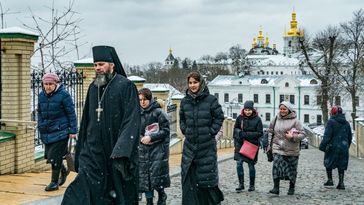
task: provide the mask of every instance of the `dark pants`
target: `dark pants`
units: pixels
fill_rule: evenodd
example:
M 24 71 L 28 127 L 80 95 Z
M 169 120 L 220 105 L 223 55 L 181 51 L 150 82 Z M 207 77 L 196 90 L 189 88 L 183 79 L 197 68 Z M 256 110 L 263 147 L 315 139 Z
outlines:
M 237 163 L 237 172 L 238 176 L 244 176 L 243 160 L 242 162 L 242 160 L 238 160 Z M 245 162 L 248 164 L 249 170 L 249 175 L 250 177 L 254 177 L 256 176 L 256 172 L 255 168 L 254 163 L 249 163 Z

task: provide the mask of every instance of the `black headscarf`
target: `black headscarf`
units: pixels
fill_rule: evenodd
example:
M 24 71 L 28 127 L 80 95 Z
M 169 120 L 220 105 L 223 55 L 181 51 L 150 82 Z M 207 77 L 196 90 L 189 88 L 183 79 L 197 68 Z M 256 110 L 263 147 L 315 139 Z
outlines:
M 127 76 L 120 61 L 118 56 L 114 47 L 108 46 L 103 46 L 105 45 L 101 46 L 95 46 L 92 48 L 93 54 L 93 58 L 94 62 L 99 62 L 101 61 L 106 62 L 110 62 L 114 63 L 114 68 L 115 72 L 124 76 L 127 77 Z

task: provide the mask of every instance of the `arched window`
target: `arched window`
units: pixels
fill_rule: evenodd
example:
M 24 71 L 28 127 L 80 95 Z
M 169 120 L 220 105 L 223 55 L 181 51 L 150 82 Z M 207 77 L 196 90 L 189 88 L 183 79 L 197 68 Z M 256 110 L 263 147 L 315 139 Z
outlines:
M 285 87 L 289 87 L 289 83 L 287 81 L 285 84 Z
M 313 79 L 310 81 L 310 84 L 318 84 L 317 80 Z
M 261 84 L 268 84 L 268 81 L 266 79 L 262 79 L 261 82 Z

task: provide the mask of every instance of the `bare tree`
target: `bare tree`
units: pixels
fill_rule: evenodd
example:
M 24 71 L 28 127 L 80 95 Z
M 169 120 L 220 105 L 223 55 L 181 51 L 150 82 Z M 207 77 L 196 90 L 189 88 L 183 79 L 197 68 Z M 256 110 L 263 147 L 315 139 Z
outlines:
M 150 62 L 152 63 L 148 63 L 147 68 L 144 73 L 147 78 L 147 81 L 150 82 L 158 83 L 163 82 L 160 80 L 162 80 L 159 75 L 163 66 L 163 64 L 159 62 Z
M 225 52 L 221 52 L 217 53 L 215 57 L 215 61 L 216 63 L 220 63 L 226 65 L 228 60 L 228 54 Z
M 191 69 L 192 65 L 192 60 L 191 59 L 186 57 L 182 62 L 182 68 L 187 70 Z
M 242 65 L 245 64 L 246 51 L 239 46 L 241 45 L 234 45 L 236 46 L 232 46 L 229 50 L 229 57 L 232 61 L 232 63 L 233 71 L 237 74 L 239 74 L 240 71 L 241 73 Z
M 74 0 L 71 0 L 65 8 L 61 11 L 55 8 L 53 0 L 52 6 L 48 8 L 51 12 L 51 16 L 49 19 L 38 16 L 34 14 L 30 7 L 29 9 L 34 25 L 30 25 L 23 23 L 23 25 L 29 29 L 34 31 L 40 35 L 39 43 L 34 52 L 33 55 L 38 52 L 39 52 L 41 68 L 44 71 L 50 67 L 56 70 L 60 69 L 63 70 L 68 67 L 69 67 L 72 62 L 68 61 L 66 58 L 70 53 L 74 51 L 78 52 L 78 48 L 77 41 L 79 40 L 78 36 L 80 33 L 78 28 L 81 21 L 81 19 L 77 17 L 77 13 L 73 9 Z
M 363 74 L 364 52 L 364 11 L 361 9 L 355 12 L 352 20 L 341 24 L 342 31 L 344 40 L 344 45 L 342 48 L 342 54 L 344 65 L 340 67 L 335 67 L 341 82 L 345 89 L 350 93 L 352 104 L 352 109 L 351 118 L 352 116 L 353 129 L 355 129 L 355 122 L 356 114 L 358 103 L 358 91 L 362 90 L 363 80 Z
M 338 48 L 340 44 L 339 36 L 340 30 L 336 27 L 332 27 L 328 26 L 324 31 L 320 32 L 311 40 L 305 37 L 300 39 L 300 43 L 305 60 L 308 66 L 314 74 L 321 82 L 320 90 L 319 91 L 322 95 L 321 107 L 322 111 L 323 120 L 326 125 L 328 118 L 328 105 L 330 97 L 330 89 L 338 89 L 333 87 L 332 86 L 335 79 L 334 73 L 334 69 L 338 63 Z

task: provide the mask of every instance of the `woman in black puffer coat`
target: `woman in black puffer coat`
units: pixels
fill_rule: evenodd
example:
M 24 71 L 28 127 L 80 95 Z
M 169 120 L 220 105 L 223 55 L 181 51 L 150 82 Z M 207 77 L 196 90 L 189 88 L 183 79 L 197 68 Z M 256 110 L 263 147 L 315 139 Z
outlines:
M 235 148 L 234 153 L 234 158 L 237 162 L 237 173 L 239 182 L 239 186 L 236 189 L 237 192 L 241 192 L 244 188 L 244 175 L 243 162 L 247 163 L 249 168 L 250 184 L 248 191 L 255 191 L 255 179 L 256 173 L 254 165 L 257 163 L 258 155 L 257 151 L 255 158 L 252 160 L 240 154 L 239 151 L 245 140 L 249 142 L 258 146 L 259 148 L 259 139 L 263 134 L 263 128 L 261 118 L 257 114 L 256 110 L 254 108 L 254 101 L 246 101 L 244 104 L 244 108 L 241 113 L 237 118 L 235 122 L 234 129 L 234 144 Z
M 196 72 L 192 72 L 187 76 L 188 88 L 186 92 L 186 96 L 181 100 L 180 117 L 180 128 L 185 137 L 183 148 L 181 168 L 182 182 L 182 205 L 203 205 L 207 204 L 212 205 L 219 204 L 223 199 L 223 195 L 218 186 L 217 150 L 215 136 L 219 131 L 224 119 L 223 111 L 216 97 L 210 94 L 204 80 L 200 74 Z
M 350 125 L 345 118 L 342 108 L 339 106 L 333 106 L 330 112 L 331 116 L 327 123 L 325 130 L 324 135 L 319 147 L 320 150 L 325 152 L 324 159 L 324 165 L 326 169 L 328 179 L 324 186 L 332 186 L 334 185 L 332 177 L 332 170 L 338 167 L 339 182 L 336 188 L 339 189 L 345 189 L 344 182 L 344 171 L 347 170 L 349 159 L 349 149 L 351 144 L 352 138 L 352 134 Z
M 139 192 L 144 192 L 147 200 L 147 204 L 153 204 L 153 193 L 156 189 L 158 193 L 158 205 L 162 205 L 166 204 L 167 196 L 163 189 L 170 186 L 169 167 L 168 158 L 169 160 L 169 145 L 170 137 L 169 139 L 170 131 L 169 122 L 166 115 L 162 110 L 160 104 L 152 98 L 152 92 L 147 88 L 142 88 L 139 92 L 139 96 L 141 108 L 141 138 L 139 148 Z M 153 131 L 152 126 L 159 127 Z

